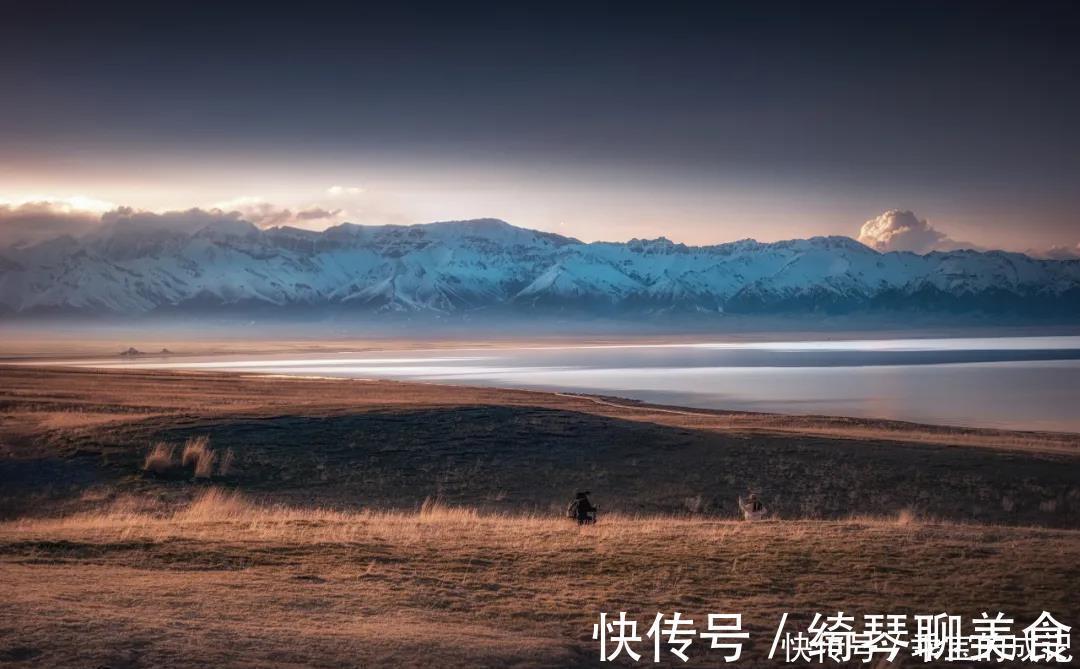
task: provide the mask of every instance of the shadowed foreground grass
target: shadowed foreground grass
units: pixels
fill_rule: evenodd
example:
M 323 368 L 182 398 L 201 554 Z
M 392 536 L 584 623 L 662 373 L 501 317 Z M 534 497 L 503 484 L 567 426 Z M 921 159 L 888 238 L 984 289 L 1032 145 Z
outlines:
M 502 513 L 557 512 L 576 490 L 591 490 L 604 509 L 643 515 L 669 515 L 691 511 L 716 518 L 737 517 L 736 498 L 754 489 L 784 518 L 841 519 L 853 511 L 884 516 L 905 508 L 956 521 L 1080 528 L 1080 435 L 940 427 L 839 417 L 754 414 L 662 407 L 609 398 L 487 388 L 373 381 L 288 378 L 220 373 L 80 370 L 0 366 L 0 520 L 90 510 L 100 490 L 182 501 L 193 493 L 191 479 L 211 480 L 275 502 L 309 507 L 414 509 L 429 495 L 451 504 Z M 186 445 L 200 443 L 215 453 L 181 475 L 146 476 L 147 470 L 170 475 L 170 457 L 162 457 L 162 469 L 151 465 L 155 451 L 186 461 Z
M 626 610 L 646 626 L 657 611 L 678 611 L 700 620 L 709 612 L 741 612 L 751 633 L 744 666 L 764 665 L 773 630 L 783 610 L 806 618 L 815 611 L 870 613 L 1003 612 L 1028 621 L 1045 608 L 1066 624 L 1075 624 L 1080 611 L 1074 589 L 1080 580 L 1080 533 L 1075 531 L 926 522 L 902 514 L 896 518 L 746 523 L 655 517 L 604 517 L 597 526 L 583 528 L 554 517 L 484 515 L 469 509 L 427 505 L 417 513 L 369 511 L 350 513 L 252 505 L 240 497 L 211 490 L 183 509 L 155 508 L 133 498 L 93 514 L 0 523 L 0 656 L 15 666 L 121 667 L 270 666 L 595 666 L 591 626 L 600 611 Z M 690 648 L 694 664 L 717 666 L 720 658 L 699 642 Z

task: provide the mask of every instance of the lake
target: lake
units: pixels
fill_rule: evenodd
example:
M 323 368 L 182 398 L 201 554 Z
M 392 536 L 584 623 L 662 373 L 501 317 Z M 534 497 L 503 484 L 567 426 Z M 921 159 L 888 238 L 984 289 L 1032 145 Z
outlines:
M 453 348 L 276 355 L 192 357 L 178 356 L 75 361 L 79 364 L 103 367 L 223 370 L 309 376 L 380 378 L 603 394 L 689 407 L 803 414 L 822 414 L 897 419 L 936 424 L 1080 432 L 1080 336 L 1058 336 L 817 341 L 715 342 L 661 344 L 584 345 Z

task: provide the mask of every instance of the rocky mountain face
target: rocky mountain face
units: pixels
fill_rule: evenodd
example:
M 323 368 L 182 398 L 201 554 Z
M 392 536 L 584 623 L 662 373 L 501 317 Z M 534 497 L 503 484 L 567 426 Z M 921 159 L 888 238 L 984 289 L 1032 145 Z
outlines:
M 0 250 L 0 311 L 7 314 L 74 313 L 143 314 L 191 309 L 221 311 L 268 309 L 281 313 L 307 308 L 379 313 L 396 311 L 447 314 L 479 311 L 520 313 L 575 312 L 633 317 L 660 317 L 664 315 L 903 312 L 1008 314 L 1080 319 L 1080 261 L 1036 260 L 1019 253 L 961 251 L 927 254 L 879 253 L 847 237 L 825 237 L 769 243 L 747 240 L 694 248 L 662 238 L 621 243 L 587 243 L 554 234 L 518 228 L 498 220 L 484 219 L 408 226 L 339 225 L 320 232 L 288 228 L 259 229 L 241 220 L 219 221 L 193 231 L 143 227 L 123 219 L 81 238 L 63 237 L 30 246 Z

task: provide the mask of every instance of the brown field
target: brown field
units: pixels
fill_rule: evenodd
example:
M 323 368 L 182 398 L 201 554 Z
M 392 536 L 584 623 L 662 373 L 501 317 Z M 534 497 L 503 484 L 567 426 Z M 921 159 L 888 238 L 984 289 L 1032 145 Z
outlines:
M 1080 436 L 976 430 L 827 417 L 790 417 L 648 406 L 617 399 L 405 383 L 282 378 L 200 373 L 128 372 L 0 367 L 0 665 L 13 667 L 596 666 L 591 626 L 600 611 L 627 610 L 646 626 L 656 612 L 743 612 L 751 637 L 742 666 L 763 665 L 780 612 L 949 613 L 968 615 L 1000 610 L 1027 622 L 1045 608 L 1066 624 L 1080 623 Z M 558 516 L 569 495 L 588 487 L 602 510 L 598 526 L 579 528 Z M 735 521 L 735 496 L 758 489 L 777 520 L 750 524 Z M 720 664 L 700 643 L 691 648 L 695 665 Z M 160 443 L 159 465 L 146 468 Z
M 844 518 L 854 515 L 888 516 L 903 510 L 949 520 L 1080 528 L 1080 435 L 951 428 L 849 418 L 788 416 L 657 407 L 618 399 L 535 392 L 380 381 L 311 379 L 199 372 L 69 370 L 0 366 L 0 517 L 87 509 L 86 499 L 121 492 L 182 500 L 191 499 L 193 476 L 150 478 L 142 470 L 152 445 L 162 442 L 179 452 L 186 440 L 208 438 L 211 449 L 236 459 L 229 475 L 211 480 L 266 501 L 347 509 L 370 507 L 415 510 L 426 497 L 497 512 L 551 512 L 562 508 L 575 490 L 591 489 L 604 510 L 640 514 L 701 513 L 711 517 L 736 517 L 735 498 L 752 488 L 765 496 L 772 511 L 784 518 Z
M 1080 537 L 1076 531 L 926 523 L 908 518 L 747 523 L 689 519 L 612 517 L 585 529 L 548 517 L 482 515 L 470 510 L 435 508 L 416 513 L 341 512 L 251 507 L 237 499 L 212 493 L 188 508 L 164 516 L 127 507 L 57 520 L 15 521 L 0 525 L 0 582 L 7 601 L 0 618 L 1 652 L 35 666 L 186 667 L 217 666 L 595 666 L 591 627 L 599 611 L 627 610 L 640 620 L 675 610 L 699 619 L 708 612 L 743 612 L 750 635 L 743 666 L 764 666 L 773 628 L 783 612 L 843 611 L 904 613 L 1005 611 L 1027 621 L 1046 608 L 1068 622 L 1077 620 L 1076 584 L 1080 578 Z M 718 660 L 701 646 L 692 664 L 715 666 Z

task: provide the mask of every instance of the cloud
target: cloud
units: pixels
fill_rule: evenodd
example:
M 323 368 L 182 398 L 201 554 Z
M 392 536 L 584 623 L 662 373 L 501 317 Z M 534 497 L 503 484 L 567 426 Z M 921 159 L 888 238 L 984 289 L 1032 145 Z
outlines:
M 318 206 L 312 206 L 294 211 L 292 209 L 279 207 L 255 196 L 244 196 L 227 201 L 217 203 L 207 211 L 239 216 L 261 228 L 280 226 L 309 227 L 324 227 L 338 222 L 339 216 L 343 214 L 343 209 L 329 209 Z
M 0 206 L 16 207 L 29 204 L 34 205 L 46 205 L 54 211 L 69 213 L 79 211 L 101 213 L 115 209 L 118 205 L 108 201 L 86 196 L 78 195 L 61 196 L 36 194 L 26 194 L 14 200 L 0 197 Z
M 922 254 L 937 250 L 941 251 L 963 249 L 980 249 L 977 245 L 952 239 L 946 234 L 932 227 L 926 220 L 917 218 L 913 212 L 904 210 L 890 210 L 864 223 L 860 230 L 858 241 L 881 252 L 898 251 L 907 251 Z
M 245 220 L 239 212 L 227 212 L 217 209 L 206 210 L 198 208 L 169 211 L 159 213 L 135 209 L 128 207 L 121 207 L 101 215 L 102 230 L 136 230 L 140 232 L 161 232 L 193 234 L 212 224 L 241 222 Z
M 159 213 L 116 206 L 105 212 L 77 208 L 79 201 L 63 200 L 56 201 L 25 202 L 18 205 L 0 204 L 0 247 L 13 247 L 30 245 L 68 235 L 75 237 L 121 231 L 129 231 L 192 234 L 211 224 L 240 222 L 244 220 L 240 212 L 227 212 L 217 209 L 205 210 L 197 208 Z M 103 201 L 91 201 L 91 205 L 99 209 Z
M 335 219 L 342 213 L 342 209 L 329 210 L 319 207 L 313 207 L 295 212 L 295 218 L 302 221 L 307 221 L 331 219 Z
M 265 204 L 266 200 L 262 196 L 244 195 L 213 203 L 206 210 L 215 210 L 230 211 L 239 210 Z
M 1080 242 L 1076 246 L 1070 246 L 1060 245 L 1041 250 L 1030 250 L 1026 253 L 1033 257 L 1055 260 L 1065 260 L 1080 259 Z
M 335 185 L 328 188 L 327 193 L 333 196 L 352 195 L 357 195 L 365 193 L 365 189 L 358 187 L 347 187 Z
M 262 203 L 247 205 L 231 211 L 259 227 L 264 228 L 287 225 L 294 219 L 291 210 L 277 207 L 268 203 Z
M 89 234 L 106 234 L 119 231 L 128 232 L 174 234 L 193 234 L 209 225 L 236 225 L 249 223 L 261 228 L 288 226 L 319 230 L 342 222 L 348 213 L 343 208 L 314 205 L 297 208 L 280 207 L 257 196 L 246 195 L 203 207 L 157 212 L 116 205 L 106 201 L 83 197 L 40 199 L 21 198 L 17 200 L 0 199 L 0 248 L 30 245 L 67 235 L 77 237 Z
M 66 235 L 79 236 L 101 224 L 101 215 L 96 212 L 77 209 L 68 201 L 36 201 L 17 204 L 0 204 L 0 246 L 27 245 Z

